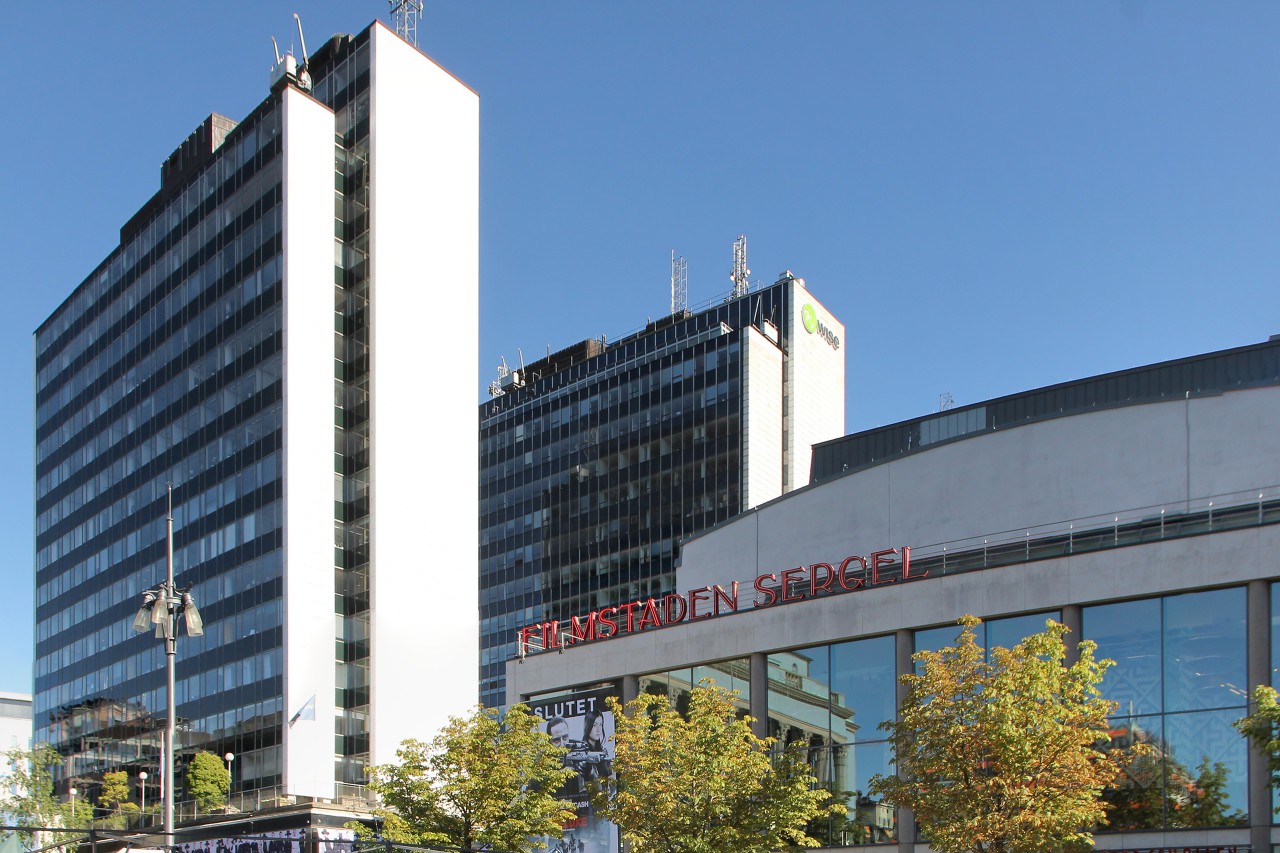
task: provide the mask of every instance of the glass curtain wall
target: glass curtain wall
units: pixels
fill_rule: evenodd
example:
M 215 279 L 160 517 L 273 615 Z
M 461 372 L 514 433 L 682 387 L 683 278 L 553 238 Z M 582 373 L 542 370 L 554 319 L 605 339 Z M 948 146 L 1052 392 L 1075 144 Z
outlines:
M 334 526 L 336 662 L 335 779 L 340 784 L 364 785 L 369 747 L 370 558 L 369 349 L 369 152 L 370 66 L 368 37 L 344 43 L 316 80 L 313 94 L 335 112 L 334 420 L 335 424 Z
M 871 776 L 891 773 L 889 746 L 878 724 L 894 717 L 896 704 L 895 667 L 895 638 L 888 636 L 775 653 L 768 656 L 769 732 L 781 748 L 802 748 L 818 782 L 849 808 L 845 817 L 820 819 L 808 828 L 811 835 L 828 847 L 895 842 L 897 838 L 896 811 L 867 795 Z
M 36 586 L 35 739 L 51 743 L 68 757 L 59 784 L 77 783 L 90 796 L 103 770 L 147 771 L 158 784 L 165 700 L 163 643 L 128 629 L 142 592 L 165 579 L 166 482 L 173 485 L 176 583 L 193 589 L 207 627 L 203 637 L 180 637 L 176 690 L 180 760 L 197 748 L 236 753 L 237 788 L 279 785 L 282 674 L 281 447 L 281 148 L 279 99 L 272 97 L 232 131 L 205 169 L 164 189 L 122 232 L 122 244 L 36 333 Z
M 768 321 L 781 325 L 783 288 L 774 286 L 688 318 L 607 345 L 590 341 L 596 354 L 540 379 L 537 372 L 556 358 L 528 365 L 529 383 L 481 406 L 480 517 L 481 698 L 487 706 L 505 702 L 504 663 L 515 655 L 515 633 L 521 625 L 587 613 L 594 609 L 672 592 L 678 541 L 742 511 L 742 329 Z
M 1112 722 L 1113 746 L 1147 743 L 1152 753 L 1129 761 L 1118 788 L 1107 795 L 1114 807 L 1108 830 L 1235 826 L 1247 823 L 1247 753 L 1245 741 L 1231 726 L 1247 712 L 1245 588 L 1234 588 L 1083 608 L 1083 634 L 1098 644 L 1098 657 L 1116 660 L 1102 686 L 1103 695 L 1121 704 Z

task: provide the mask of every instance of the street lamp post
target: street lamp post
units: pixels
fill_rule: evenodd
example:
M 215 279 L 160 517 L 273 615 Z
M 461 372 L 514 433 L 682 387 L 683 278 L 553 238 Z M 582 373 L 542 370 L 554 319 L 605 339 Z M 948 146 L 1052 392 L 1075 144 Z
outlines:
M 143 593 L 143 603 L 133 622 L 134 631 L 145 632 L 154 624 L 156 637 L 164 639 L 167 668 L 167 713 L 163 773 L 164 826 L 165 846 L 171 849 L 173 845 L 174 792 L 174 753 L 176 731 L 175 686 L 177 618 L 182 615 L 188 636 L 203 636 L 203 623 L 194 599 L 188 590 L 179 590 L 174 583 L 173 542 L 172 485 L 168 488 L 168 508 L 166 520 L 166 580 L 161 584 Z
M 141 783 L 140 794 L 141 800 L 140 815 L 144 826 L 147 823 L 145 815 L 146 781 L 149 774 L 145 771 L 140 771 L 139 777 Z
M 227 765 L 228 779 L 228 789 L 226 799 L 226 812 L 230 814 L 230 796 L 232 783 L 233 779 L 232 774 L 232 762 L 235 757 L 233 753 L 228 751 L 224 756 Z
M 76 796 L 78 792 L 76 787 L 72 786 L 69 790 L 71 807 L 70 822 L 74 824 L 76 817 Z

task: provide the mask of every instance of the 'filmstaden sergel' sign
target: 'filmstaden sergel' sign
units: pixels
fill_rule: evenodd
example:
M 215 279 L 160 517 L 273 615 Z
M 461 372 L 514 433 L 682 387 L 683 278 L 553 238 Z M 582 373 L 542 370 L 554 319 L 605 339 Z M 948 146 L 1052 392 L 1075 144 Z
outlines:
M 727 587 L 718 584 L 598 609 L 584 616 L 572 616 L 567 622 L 548 621 L 519 628 L 519 649 L 522 654 L 530 649 L 557 649 L 583 642 L 609 638 L 737 612 L 746 606 L 740 594 L 740 582 L 734 581 Z M 821 562 L 757 576 L 752 585 L 751 609 L 766 607 L 926 577 L 928 573 L 911 574 L 910 546 L 877 551 L 865 556 L 851 555 L 836 563 Z

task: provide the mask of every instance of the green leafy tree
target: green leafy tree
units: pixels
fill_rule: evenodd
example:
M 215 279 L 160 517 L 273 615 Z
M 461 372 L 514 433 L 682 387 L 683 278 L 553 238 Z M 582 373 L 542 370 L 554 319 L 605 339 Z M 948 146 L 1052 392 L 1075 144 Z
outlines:
M 121 770 L 104 773 L 102 785 L 97 798 L 98 806 L 105 811 L 114 811 L 119 812 L 121 805 L 129 800 L 129 790 L 128 775 L 126 771 Z
M 98 795 L 97 804 L 100 809 L 107 813 L 101 822 L 106 828 L 123 829 L 127 827 L 129 818 L 139 813 L 139 806 L 129 801 L 130 793 L 128 775 L 125 770 L 104 773 L 102 785 Z
M 208 812 L 217 807 L 225 805 L 230 783 L 228 769 L 219 756 L 203 750 L 195 753 L 186 771 L 186 787 L 187 795 L 196 802 L 198 808 Z
M 547 846 L 538 837 L 562 837 L 564 825 L 575 818 L 576 812 L 553 794 L 574 773 L 561 762 L 565 750 L 552 744 L 550 738 L 538 728 L 539 719 L 521 704 L 511 706 L 504 715 L 495 709 L 478 708 L 465 718 L 454 717 L 429 744 L 410 739 L 403 742 L 397 751 L 398 763 L 371 767 L 369 787 L 381 797 L 382 805 L 373 812 L 380 826 L 376 833 L 359 824 L 347 824 L 365 839 L 375 835 L 392 843 L 448 846 L 470 851 L 486 847 L 516 853 L 526 853 Z
M 1105 806 L 1099 796 L 1121 770 L 1117 755 L 1097 747 L 1109 741 L 1108 717 L 1117 706 L 1101 697 L 1098 686 L 1112 661 L 1094 659 L 1095 643 L 1080 642 L 1078 662 L 1066 665 L 1065 626 L 1049 620 L 1045 631 L 1024 639 L 1012 649 L 997 647 L 985 655 L 974 634 L 980 619 L 965 615 L 955 647 L 916 653 L 917 671 L 900 677 L 908 692 L 896 722 L 881 724 L 889 733 L 899 776 L 875 776 L 870 789 L 895 806 L 911 808 L 933 848 L 941 853 L 1039 853 L 1092 844 L 1089 828 L 1105 821 Z
M 1266 759 L 1270 778 L 1270 784 L 1274 791 L 1280 784 L 1280 704 L 1277 700 L 1277 691 L 1268 685 L 1257 685 L 1253 690 L 1250 697 L 1250 704 L 1253 709 L 1250 714 L 1234 723 L 1235 728 L 1252 742 L 1255 748 L 1262 752 Z M 1275 811 L 1280 812 L 1280 804 Z
M 1207 756 L 1203 756 L 1197 768 L 1197 777 L 1187 785 L 1187 796 L 1185 805 L 1182 809 L 1185 827 L 1205 827 L 1228 826 L 1243 822 L 1245 815 L 1240 809 L 1230 810 L 1228 787 L 1229 771 L 1226 763 L 1213 761 Z
M 635 853 L 766 853 L 788 847 L 820 844 L 804 832 L 807 823 L 822 814 L 843 814 L 844 806 L 830 803 L 830 794 L 817 787 L 810 768 L 799 750 L 773 755 L 774 738 L 757 738 L 751 730 L 752 718 L 739 715 L 734 699 L 737 694 L 705 683 L 691 691 L 687 718 L 671 707 L 664 696 L 645 694 L 623 707 L 614 699 L 608 701 L 616 719 L 614 768 L 617 785 L 596 787 L 591 798 L 598 813 L 617 824 Z
M 33 827 L 29 830 L 20 830 L 16 833 L 22 846 L 28 849 L 40 848 L 56 842 L 52 834 L 39 832 L 39 828 L 60 826 L 67 827 L 87 826 L 91 809 L 83 799 L 74 802 L 61 800 L 55 795 L 53 770 L 63 764 L 63 756 L 49 744 L 39 743 L 28 749 L 15 749 L 4 753 L 9 763 L 8 782 L 16 788 L 17 793 L 6 798 L 4 810 L 13 825 Z

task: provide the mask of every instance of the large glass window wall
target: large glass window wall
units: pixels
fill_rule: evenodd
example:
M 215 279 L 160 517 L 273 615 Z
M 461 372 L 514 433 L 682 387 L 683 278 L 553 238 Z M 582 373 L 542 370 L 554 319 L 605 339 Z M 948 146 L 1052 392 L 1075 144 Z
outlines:
M 896 709 L 895 638 L 888 636 L 769 654 L 768 659 L 769 733 L 781 748 L 802 748 L 819 784 L 849 809 L 844 817 L 822 818 L 809 827 L 809 833 L 829 847 L 892 842 L 897 840 L 896 812 L 868 795 L 871 776 L 892 773 L 889 762 L 891 753 L 880 724 L 893 718 Z
M 115 769 L 150 770 L 156 780 L 165 708 L 163 645 L 128 628 L 141 593 L 164 577 L 166 482 L 173 485 L 176 581 L 192 587 L 207 625 L 204 637 L 181 639 L 175 696 L 183 723 L 180 747 L 236 752 L 237 788 L 277 785 L 281 780 L 279 700 L 282 679 L 281 478 L 280 152 L 278 103 L 270 101 L 231 135 L 210 166 L 152 212 L 127 225 L 120 247 L 37 333 L 36 614 L 35 714 L 38 739 L 51 742 L 69 756 L 63 772 L 75 776 Z
M 667 698 L 670 705 L 682 714 L 688 714 L 690 695 L 692 688 L 706 684 L 713 685 L 731 691 L 736 691 L 735 703 L 741 715 L 746 715 L 749 711 L 751 697 L 750 662 L 748 658 L 739 658 L 643 676 L 639 681 L 640 693 L 663 696 Z
M 1147 743 L 1151 752 L 1128 763 L 1118 789 L 1107 795 L 1113 803 L 1109 831 L 1241 825 L 1247 821 L 1246 775 L 1247 745 L 1231 725 L 1247 712 L 1245 588 L 1234 588 L 1083 608 L 1083 634 L 1098 644 L 1097 657 L 1116 660 L 1102 685 L 1103 695 L 1120 704 L 1112 723 L 1113 746 Z
M 1116 660 L 1102 686 L 1103 695 L 1121 704 L 1112 722 L 1113 747 L 1145 742 L 1153 751 L 1127 765 L 1118 789 L 1106 794 L 1114 809 L 1110 823 L 1099 832 L 1238 826 L 1246 822 L 1246 743 L 1230 725 L 1246 713 L 1245 588 L 1235 588 L 1084 607 L 1082 637 L 1098 643 L 1097 657 Z M 818 782 L 848 805 L 847 818 L 820 820 L 808 830 L 828 847 L 897 842 L 896 812 L 866 795 L 872 775 L 893 773 L 892 753 L 880 724 L 896 715 L 896 639 L 887 635 L 767 654 L 768 731 L 780 747 L 802 748 Z M 752 690 L 749 658 L 649 674 L 638 679 L 641 692 L 666 696 L 675 708 L 687 711 L 689 691 L 704 679 L 738 692 L 742 714 L 748 712 Z M 1055 611 L 992 619 L 978 627 L 978 641 L 984 648 L 1011 647 L 1061 616 Z M 952 646 L 960 629 L 953 625 L 914 632 L 915 651 Z M 1273 655 L 1280 656 L 1280 625 L 1272 624 Z M 1272 586 L 1272 613 L 1280 613 L 1280 586 Z

